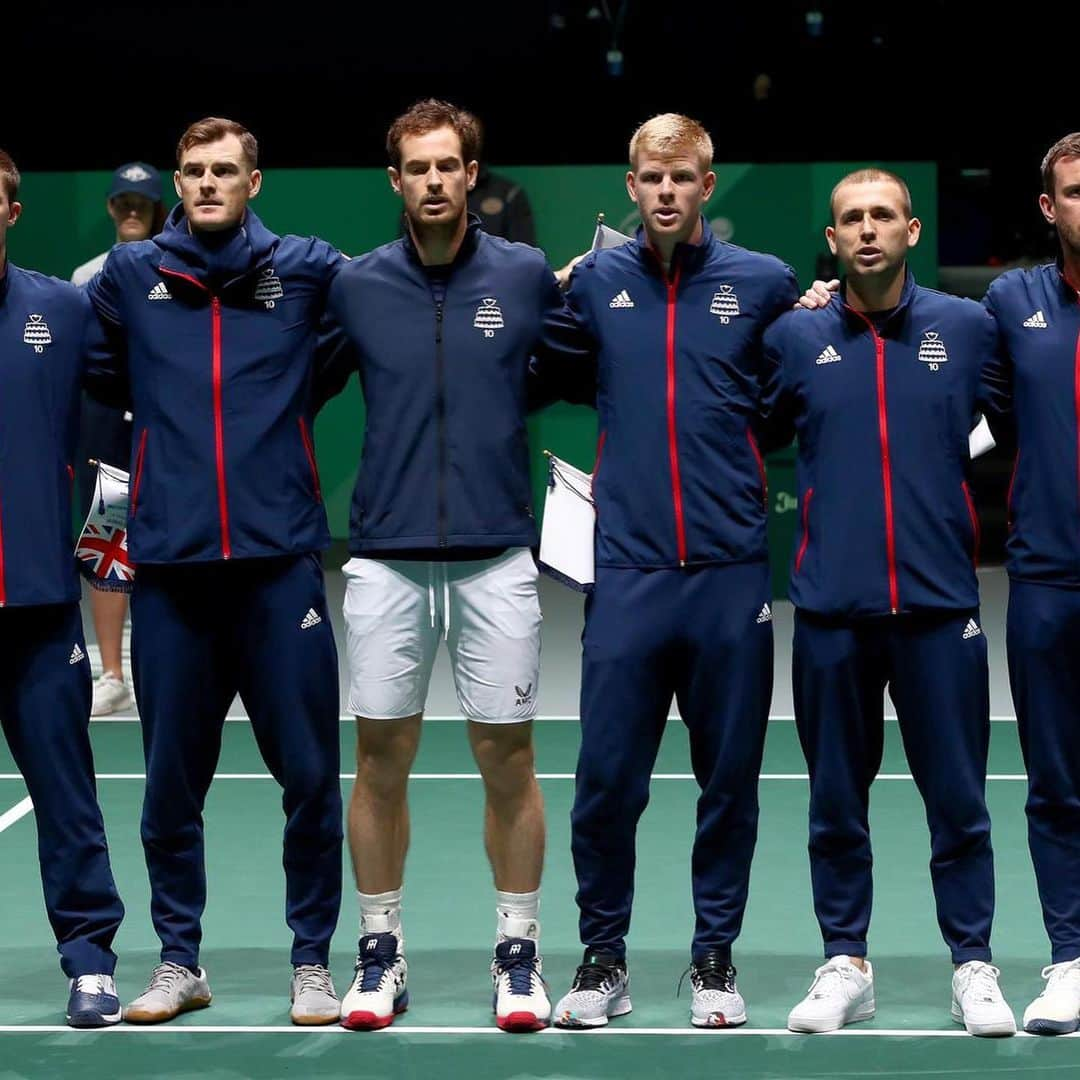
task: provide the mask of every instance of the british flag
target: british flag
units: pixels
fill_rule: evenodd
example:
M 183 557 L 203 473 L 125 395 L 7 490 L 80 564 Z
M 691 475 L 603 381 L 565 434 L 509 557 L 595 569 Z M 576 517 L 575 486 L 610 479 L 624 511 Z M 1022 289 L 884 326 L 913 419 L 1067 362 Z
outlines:
M 76 555 L 81 570 L 95 587 L 109 591 L 129 591 L 134 577 L 134 567 L 130 561 L 127 546 L 127 529 L 96 524 L 88 521 L 77 544 Z

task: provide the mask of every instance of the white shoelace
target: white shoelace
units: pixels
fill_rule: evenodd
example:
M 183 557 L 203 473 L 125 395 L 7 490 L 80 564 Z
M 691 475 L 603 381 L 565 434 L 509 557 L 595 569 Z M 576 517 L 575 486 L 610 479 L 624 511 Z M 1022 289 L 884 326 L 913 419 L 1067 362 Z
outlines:
M 115 987 L 112 977 L 98 974 L 78 976 L 74 981 L 73 990 L 82 993 L 92 995 L 115 994 Z
M 159 991 L 170 992 L 175 984 L 187 976 L 191 976 L 191 972 L 187 968 L 172 962 L 163 962 L 156 967 L 152 973 L 146 992 Z
M 294 970 L 295 977 L 298 981 L 297 992 L 301 994 L 309 991 L 322 992 L 331 996 L 336 997 L 330 973 L 327 968 L 320 965 L 298 965 Z
M 975 993 L 980 1000 L 987 1001 L 997 1000 L 1000 995 L 1000 988 L 997 980 L 1000 975 L 1000 969 L 988 963 L 980 963 L 971 972 L 964 993 Z
M 1046 991 L 1063 980 L 1074 976 L 1080 980 L 1080 958 L 1073 960 L 1047 966 L 1042 969 L 1041 977 L 1047 981 Z
M 830 962 L 815 970 L 815 978 L 808 990 L 808 995 L 817 998 L 824 997 L 842 987 L 845 982 L 852 979 L 853 965 Z M 840 987 L 835 986 L 836 982 L 840 982 Z M 814 991 L 821 987 L 817 993 Z

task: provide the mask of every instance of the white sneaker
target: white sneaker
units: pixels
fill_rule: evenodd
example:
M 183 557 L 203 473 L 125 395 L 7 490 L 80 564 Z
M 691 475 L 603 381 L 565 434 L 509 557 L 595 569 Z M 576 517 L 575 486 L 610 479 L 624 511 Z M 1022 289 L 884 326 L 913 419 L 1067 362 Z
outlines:
M 200 967 L 198 975 L 193 974 L 188 968 L 171 962 L 163 962 L 153 970 L 147 990 L 124 1009 L 124 1020 L 130 1023 L 158 1023 L 170 1020 L 181 1013 L 210 1005 L 212 998 L 205 970 Z
M 542 976 L 542 963 L 533 938 L 509 938 L 497 944 L 491 966 L 493 985 L 493 1004 L 497 1025 L 501 1030 L 514 1032 L 539 1031 L 549 1025 L 551 1013 L 551 1005 Z
M 626 964 L 611 954 L 587 950 L 582 964 L 578 967 L 570 990 L 555 1007 L 554 1025 L 563 1028 L 591 1028 L 607 1025 L 609 1018 L 627 1014 L 633 1009 L 628 991 L 629 979 Z
M 292 1023 L 303 1026 L 323 1025 L 337 1022 L 340 1018 L 340 1005 L 329 970 L 323 965 L 303 964 L 294 966 L 290 994 L 291 1007 L 290 1016 Z
M 374 1030 L 386 1027 L 392 1023 L 396 1015 L 407 1009 L 409 1000 L 407 988 L 407 964 L 400 950 L 399 937 L 391 932 L 364 935 L 360 938 L 354 979 L 349 990 L 341 1001 L 340 1015 L 342 1025 L 349 1030 Z
M 979 1036 L 1010 1036 L 1016 1033 L 1015 1017 L 1003 997 L 998 982 L 1000 970 L 987 962 L 970 961 L 963 964 L 954 971 L 952 982 L 952 1003 L 951 1010 L 954 1021 L 963 1023 L 968 1033 Z
M 865 971 L 859 969 L 847 955 L 837 955 L 815 970 L 815 977 L 806 997 L 789 1013 L 787 1028 L 794 1032 L 817 1033 L 837 1030 L 851 1023 L 863 1021 L 873 1017 L 875 1013 L 874 987 L 872 964 L 865 962 Z
M 1033 1034 L 1055 1035 L 1072 1033 L 1080 1027 L 1080 957 L 1074 960 L 1051 965 L 1044 968 L 1041 973 L 1047 984 L 1043 991 L 1026 1009 L 1023 1018 L 1024 1030 Z
M 91 714 L 93 716 L 109 715 L 123 708 L 130 706 L 133 702 L 132 694 L 127 684 L 120 678 L 112 672 L 106 671 L 94 681 Z
M 691 1022 L 693 1026 L 715 1028 L 734 1027 L 745 1023 L 747 1018 L 744 1001 L 735 984 L 736 969 L 728 962 L 723 960 L 715 953 L 709 952 L 699 961 L 692 964 L 689 971 L 693 993 L 691 1009 Z

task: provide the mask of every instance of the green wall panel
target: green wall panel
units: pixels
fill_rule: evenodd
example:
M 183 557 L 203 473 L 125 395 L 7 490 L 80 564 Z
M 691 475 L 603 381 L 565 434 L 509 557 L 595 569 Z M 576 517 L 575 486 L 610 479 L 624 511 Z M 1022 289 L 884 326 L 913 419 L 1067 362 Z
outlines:
M 839 177 L 867 162 L 769 165 L 727 164 L 716 166 L 717 188 L 706 212 L 719 235 L 745 247 L 770 252 L 791 263 L 804 287 L 812 280 L 816 257 L 824 248 L 823 229 L 828 219 L 828 195 Z M 263 189 L 253 208 L 273 231 L 319 235 L 350 254 L 360 254 L 397 236 L 400 204 L 381 169 L 271 170 L 265 175 Z M 26 173 L 20 194 L 25 215 L 7 237 L 12 258 L 22 265 L 67 278 L 74 267 L 109 246 L 113 231 L 104 211 L 104 196 L 111 174 L 104 172 Z M 501 170 L 524 186 L 533 205 L 539 240 L 553 266 L 562 265 L 590 243 L 596 212 L 603 212 L 610 225 L 632 232 L 637 217 L 625 191 L 625 167 L 617 165 L 519 166 Z M 349 499 L 363 442 L 364 410 L 356 379 L 322 411 L 316 427 L 317 452 L 332 532 L 338 539 L 347 536 Z M 556 405 L 529 419 L 535 500 L 541 508 L 546 471 L 541 453 L 546 447 L 584 469 L 591 469 L 596 439 L 595 414 L 581 407 Z M 936 239 L 937 235 L 936 167 L 932 163 L 880 162 L 906 179 L 924 226 L 921 244 L 912 252 L 911 263 L 919 282 L 937 285 Z M 790 453 L 770 460 L 774 585 L 780 594 L 794 524 Z

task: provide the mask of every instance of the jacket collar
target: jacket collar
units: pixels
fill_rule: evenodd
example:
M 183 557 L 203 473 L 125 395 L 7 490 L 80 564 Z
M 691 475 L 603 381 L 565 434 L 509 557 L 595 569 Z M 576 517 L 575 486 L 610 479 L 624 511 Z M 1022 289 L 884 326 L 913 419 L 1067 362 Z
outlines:
M 169 215 L 164 229 L 153 241 L 162 252 L 159 268 L 165 273 L 187 279 L 204 288 L 208 288 L 212 273 L 224 271 L 223 288 L 228 288 L 271 264 L 280 238 L 266 228 L 258 217 L 248 208 L 239 228 L 220 251 L 215 251 L 190 229 L 182 204 L 178 204 Z
M 677 272 L 681 275 L 694 272 L 702 266 L 714 249 L 716 241 L 709 222 L 703 215 L 701 219 L 702 233 L 700 240 L 696 243 L 678 243 L 673 253 L 669 271 L 671 278 Z M 658 254 L 649 243 L 643 226 L 639 226 L 635 233 L 634 241 L 639 257 L 644 264 L 658 273 L 663 274 L 663 266 Z
M 1074 303 L 1080 301 L 1080 282 L 1071 280 L 1066 273 L 1063 256 L 1059 253 L 1056 263 L 1061 287 L 1067 301 Z
M 483 231 L 480 216 L 470 212 L 467 216 L 467 225 L 464 237 L 456 255 L 449 265 L 452 270 L 467 262 L 476 251 Z M 409 258 L 419 266 L 423 266 L 419 254 L 412 237 L 411 231 L 406 223 L 402 239 L 405 251 Z
M 891 313 L 883 328 L 886 333 L 895 332 L 896 328 L 901 324 L 916 294 L 918 287 L 909 265 L 905 265 L 905 279 L 899 301 Z M 840 293 L 846 318 L 864 328 L 867 321 L 866 316 L 852 308 L 846 302 L 848 280 L 845 276 L 841 283 Z

